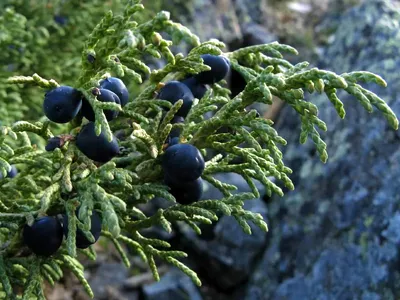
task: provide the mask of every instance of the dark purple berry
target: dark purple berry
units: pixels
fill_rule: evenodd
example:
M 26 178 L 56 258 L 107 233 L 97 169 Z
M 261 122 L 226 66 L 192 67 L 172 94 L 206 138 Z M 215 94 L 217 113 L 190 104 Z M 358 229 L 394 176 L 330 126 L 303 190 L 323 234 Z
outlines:
M 18 172 L 17 168 L 13 165 L 12 164 L 10 172 L 7 173 L 7 176 L 10 178 L 14 178 L 18 173 Z
M 170 138 L 179 137 L 181 129 L 179 128 L 173 128 L 170 133 L 169 136 Z M 179 116 L 173 116 L 175 117 L 171 120 L 171 124 L 182 123 L 184 123 L 184 118 Z
M 14 165 L 13 166 L 12 164 L 11 169 L 8 173 L 7 171 L 7 178 L 14 178 L 18 173 L 18 171 Z M 0 173 L 0 179 L 3 179 L 3 175 L 4 174 Z
M 109 90 L 105 89 L 99 89 L 97 97 L 97 101 L 98 100 L 102 102 L 111 102 L 115 103 L 120 104 L 120 100 L 118 96 L 113 92 Z M 87 119 L 90 121 L 95 121 L 95 114 L 89 102 L 85 99 L 84 98 L 82 105 L 82 115 Z M 105 110 L 103 111 L 105 115 L 107 120 L 110 121 L 117 117 L 118 113 L 118 111 L 110 110 Z
M 186 182 L 182 185 L 176 185 L 172 182 L 169 182 L 167 178 L 165 180 L 165 184 L 169 186 L 170 187 L 170 191 L 169 191 L 175 198 L 178 203 L 185 205 L 193 203 L 200 200 L 203 192 L 203 182 L 201 178 L 199 178 L 195 180 L 190 182 Z
M 88 62 L 92 64 L 94 63 L 96 59 L 94 55 L 90 54 L 88 54 L 87 57 Z
M 190 110 L 192 106 L 194 97 L 192 93 L 188 87 L 184 84 L 178 81 L 171 81 L 161 88 L 159 92 L 158 99 L 166 100 L 174 104 L 181 99 L 183 100 L 183 104 L 176 114 L 177 116 L 186 117 Z
M 102 221 L 99 215 L 96 211 L 92 210 L 91 220 L 91 224 L 90 231 L 95 239 L 93 243 L 88 240 L 81 229 L 77 228 L 76 235 L 76 247 L 81 249 L 85 249 L 96 242 L 99 238 L 101 233 L 102 225 Z M 68 217 L 65 213 L 65 215 L 63 215 L 63 226 L 64 234 L 67 239 L 68 235 Z M 77 217 L 79 214 L 79 208 L 78 208 L 75 213 Z
M 184 123 L 185 120 L 184 117 L 183 117 L 176 115 L 175 115 L 171 121 L 171 124 L 182 123 Z
M 119 154 L 119 146 L 114 135 L 113 139 L 110 143 L 103 132 L 98 136 L 96 136 L 95 131 L 95 122 L 90 122 L 83 127 L 78 135 L 76 139 L 76 144 L 78 148 L 84 155 L 93 160 L 99 162 L 107 162 L 117 155 Z
M 57 16 L 54 16 L 54 21 L 58 24 L 62 26 L 66 25 L 68 21 L 68 18 L 64 16 L 59 15 L 55 15 Z
M 72 120 L 78 113 L 82 105 L 82 96 L 81 92 L 76 89 L 69 86 L 60 86 L 46 93 L 43 105 L 43 109 L 45 114 L 47 118 L 54 122 L 59 123 L 66 123 Z
M 167 148 L 162 158 L 162 165 L 164 172 L 165 178 L 176 185 L 180 183 L 184 183 L 196 180 L 200 177 L 205 167 L 204 159 L 202 155 L 198 149 L 194 146 L 189 144 L 177 144 Z
M 121 79 L 114 77 L 107 77 L 109 78 L 103 80 L 99 83 L 101 88 L 109 90 L 116 94 L 119 98 L 121 103 L 121 106 L 125 106 L 128 103 L 129 99 L 129 93 L 125 85 Z
M 212 70 L 199 73 L 194 76 L 199 83 L 206 84 L 213 84 L 220 81 L 225 78 L 228 73 L 230 68 L 230 64 L 228 59 L 224 57 L 207 54 L 200 56 L 203 60 L 205 65 L 210 66 Z
M 207 91 L 207 87 L 203 84 L 199 83 L 194 77 L 190 77 L 182 81 L 191 91 L 193 95 L 195 98 L 199 99 L 203 98 L 203 97 Z
M 179 144 L 179 137 L 169 137 L 168 142 L 168 147 L 170 147 L 174 145 Z
M 55 217 L 50 216 L 47 216 L 36 219 L 32 226 L 25 225 L 23 231 L 23 238 L 24 242 L 28 247 L 31 251 L 37 255 L 44 256 L 50 256 L 56 252 L 60 247 L 62 243 L 63 239 L 63 231 L 62 227 L 60 223 Z
M 59 137 L 53 137 L 49 139 L 46 146 L 45 145 L 45 150 L 48 151 L 53 151 L 57 148 L 61 148 L 62 146 L 62 139 Z

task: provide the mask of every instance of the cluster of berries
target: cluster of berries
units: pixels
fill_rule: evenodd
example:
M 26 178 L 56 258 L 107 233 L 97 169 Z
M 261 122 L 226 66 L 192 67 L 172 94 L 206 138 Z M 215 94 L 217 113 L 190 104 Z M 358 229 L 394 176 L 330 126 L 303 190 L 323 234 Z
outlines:
M 90 122 L 82 128 L 76 139 L 76 144 L 79 150 L 89 158 L 98 162 L 106 162 L 119 154 L 119 146 L 115 137 L 110 143 L 102 132 L 98 137 L 95 133 L 95 114 L 89 102 L 85 99 L 80 91 L 72 87 L 66 86 L 61 86 L 46 93 L 43 105 L 45 115 L 52 121 L 58 123 L 67 123 L 77 116 L 79 112 Z M 105 102 L 110 102 L 119 104 L 123 107 L 128 103 L 129 95 L 128 91 L 124 83 L 119 79 L 114 77 L 110 77 L 101 81 L 99 88 L 93 89 L 92 93 L 96 96 L 98 101 Z M 63 141 L 60 137 L 56 137 L 49 140 L 45 150 L 51 151 L 63 145 Z M 107 120 L 110 121 L 117 117 L 118 112 L 111 110 L 103 110 Z
M 58 123 L 68 123 L 80 113 L 90 121 L 81 130 L 76 138 L 76 144 L 79 150 L 89 158 L 98 162 L 107 162 L 119 153 L 119 146 L 114 135 L 112 142 L 108 142 L 103 132 L 97 137 L 95 133 L 95 114 L 90 104 L 79 90 L 68 86 L 61 86 L 46 93 L 43 107 L 45 115 L 52 121 Z M 178 203 L 187 204 L 200 200 L 203 190 L 203 185 L 201 176 L 205 168 L 205 161 L 199 150 L 193 145 L 179 143 L 180 130 L 173 130 L 168 139 L 168 146 L 162 158 L 162 164 L 165 184 L 169 186 L 171 194 L 175 197 Z M 206 84 L 212 84 L 221 80 L 226 76 L 229 70 L 229 61 L 222 56 L 202 55 L 205 64 L 211 67 L 210 71 L 203 72 L 182 81 L 172 81 L 168 83 L 160 90 L 158 98 L 169 101 L 173 104 L 182 98 L 184 103 L 172 121 L 172 123 L 183 123 L 192 106 L 195 97 L 199 99 L 203 97 L 207 90 Z M 64 214 L 61 222 L 57 216 L 46 216 L 38 218 L 31 226 L 25 225 L 23 232 L 24 243 L 37 255 L 48 256 L 53 254 L 60 248 L 64 236 L 68 236 L 68 217 Z M 116 103 L 122 106 L 127 104 L 129 96 L 127 88 L 121 80 L 112 76 L 100 82 L 100 87 L 92 91 L 99 101 Z M 95 239 L 91 243 L 81 229 L 77 228 L 76 235 L 76 247 L 85 249 L 98 240 L 101 232 L 102 221 L 97 212 L 93 210 L 92 214 L 90 231 Z M 63 145 L 66 139 L 62 137 L 52 137 L 48 142 L 45 150 L 50 151 Z M 118 112 L 105 109 L 104 114 L 109 121 L 117 117 Z M 78 208 L 75 215 L 79 214 Z
M 119 147 L 115 136 L 110 143 L 102 132 L 98 137 L 95 133 L 95 115 L 91 106 L 80 91 L 72 87 L 66 86 L 61 86 L 46 93 L 43 107 L 45 115 L 52 121 L 58 123 L 66 123 L 70 121 L 80 113 L 89 121 L 81 130 L 76 139 L 76 144 L 79 150 L 92 160 L 100 162 L 107 162 L 119 153 Z M 63 214 L 62 223 L 57 216 L 46 216 L 36 219 L 32 226 L 25 225 L 23 232 L 24 243 L 29 247 L 31 251 L 37 255 L 45 256 L 49 256 L 55 253 L 60 247 L 62 243 L 64 235 L 68 236 L 68 216 Z M 97 96 L 97 100 L 104 102 L 113 102 L 123 106 L 127 104 L 129 96 L 128 90 L 123 82 L 119 78 L 110 77 L 100 82 L 100 87 L 93 90 L 93 94 Z M 102 225 L 102 220 L 97 212 L 92 210 L 91 223 L 90 231 L 94 238 L 94 242 L 90 242 L 81 229 L 77 228 L 76 235 L 76 247 L 84 250 L 99 239 Z M 66 140 L 66 137 L 54 137 L 49 139 L 46 149 L 48 151 L 52 151 L 56 148 L 62 147 Z M 117 117 L 118 112 L 105 109 L 104 114 L 109 121 Z M 80 209 L 76 209 L 77 217 Z
M 164 175 L 164 183 L 170 188 L 170 192 L 179 204 L 189 204 L 200 200 L 203 192 L 203 185 L 201 177 L 205 167 L 204 158 L 198 149 L 194 146 L 190 144 L 180 144 L 179 141 L 180 130 L 173 129 L 170 134 L 167 141 L 168 147 L 165 152 L 162 159 L 162 164 Z M 161 88 L 158 97 L 160 99 L 169 101 L 173 104 L 182 99 L 183 104 L 174 117 L 171 123 L 183 123 L 192 106 L 194 98 L 201 99 L 207 91 L 206 84 L 213 84 L 223 79 L 229 71 L 230 67 L 229 61 L 225 57 L 206 54 L 201 56 L 205 64 L 209 66 L 212 70 L 203 72 L 187 78 L 182 81 L 171 81 Z
M 46 216 L 36 219 L 32 226 L 25 225 L 23 232 L 23 237 L 24 243 L 28 246 L 31 251 L 37 255 L 44 256 L 50 256 L 56 252 L 60 247 L 63 240 L 63 236 L 68 237 L 68 216 L 63 214 L 61 222 L 57 216 Z M 89 241 L 89 240 L 81 229 L 77 228 L 76 233 L 76 248 L 85 249 L 96 242 L 99 238 L 101 233 L 102 221 L 98 213 L 93 209 L 91 217 L 90 231 L 94 238 L 93 242 Z M 79 207 L 76 211 L 77 217 L 79 213 Z
M 213 84 L 222 80 L 229 73 L 230 65 L 228 59 L 222 56 L 217 56 L 206 54 L 201 56 L 205 65 L 209 66 L 212 70 L 203 72 L 187 78 L 181 81 L 169 81 L 160 91 L 158 97 L 159 99 L 166 100 L 174 104 L 181 99 L 183 100 L 183 104 L 175 116 L 186 117 L 192 106 L 194 98 L 201 99 L 207 91 L 207 84 Z

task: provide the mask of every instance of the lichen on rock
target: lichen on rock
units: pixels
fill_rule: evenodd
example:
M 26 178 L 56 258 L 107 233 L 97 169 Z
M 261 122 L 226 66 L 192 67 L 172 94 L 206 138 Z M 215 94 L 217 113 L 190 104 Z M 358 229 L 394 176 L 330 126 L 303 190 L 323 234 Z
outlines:
M 346 121 L 340 121 L 332 107 L 327 105 L 323 96 L 309 98 L 320 107 L 320 117 L 328 123 L 331 130 L 323 134 L 331 154 L 328 165 L 318 165 L 311 143 L 300 148 L 294 145 L 299 124 L 291 108 L 285 108 L 277 125 L 277 130 L 290 141 L 283 154 L 288 164 L 294 171 L 293 178 L 297 191 L 288 193 L 284 200 L 273 198 L 269 217 L 273 225 L 270 242 L 248 288 L 247 299 L 399 299 L 398 280 L 399 276 L 398 265 L 399 256 L 397 238 L 393 233 L 397 231 L 400 187 L 398 183 L 400 151 L 398 146 L 399 134 L 390 130 L 375 113 L 369 114 L 356 108 L 356 104 L 341 92 L 346 107 Z M 400 65 L 399 54 L 399 24 L 400 10 L 393 1 L 373 0 L 351 9 L 341 17 L 335 37 L 324 53 L 320 65 L 333 71 L 348 72 L 354 69 L 363 69 L 381 74 L 388 82 L 388 88 L 366 86 L 383 97 L 396 113 L 400 114 L 399 87 L 399 74 L 396 67 Z M 262 298 L 253 298 L 258 293 Z

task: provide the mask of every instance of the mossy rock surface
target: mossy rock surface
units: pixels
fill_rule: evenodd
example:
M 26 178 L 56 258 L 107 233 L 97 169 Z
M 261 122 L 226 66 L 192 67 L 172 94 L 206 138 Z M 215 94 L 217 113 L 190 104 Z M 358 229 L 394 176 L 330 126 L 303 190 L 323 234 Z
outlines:
M 286 194 L 283 199 L 274 196 L 269 208 L 271 229 L 270 243 L 248 287 L 246 299 L 308 299 L 399 299 L 399 272 L 398 268 L 400 236 L 399 224 L 400 186 L 397 181 L 400 175 L 399 132 L 391 130 L 382 118 L 375 113 L 371 115 L 359 108 L 358 104 L 345 94 L 339 94 L 346 107 L 346 120 L 341 121 L 331 105 L 321 97 L 311 97 L 311 101 L 319 106 L 320 116 L 328 125 L 328 132 L 322 135 L 327 144 L 330 157 L 326 165 L 320 164 L 310 142 L 301 147 L 297 146 L 299 119 L 290 107 L 285 108 L 277 125 L 277 130 L 289 142 L 283 153 L 286 162 L 294 171 L 292 178 L 296 187 L 295 191 Z M 359 69 L 375 72 L 387 80 L 388 88 L 366 86 L 381 95 L 398 116 L 400 112 L 400 92 L 398 68 L 400 64 L 399 51 L 400 10 L 393 1 L 367 1 L 343 15 L 334 40 L 324 53 L 320 67 L 339 72 L 348 72 Z

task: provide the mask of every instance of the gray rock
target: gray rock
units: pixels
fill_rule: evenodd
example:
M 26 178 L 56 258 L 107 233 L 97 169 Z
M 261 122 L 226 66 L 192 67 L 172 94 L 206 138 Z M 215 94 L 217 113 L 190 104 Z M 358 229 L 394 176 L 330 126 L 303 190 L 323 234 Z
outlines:
M 162 276 L 160 281 L 152 284 L 143 286 L 142 291 L 143 299 L 148 300 L 184 300 L 188 299 L 193 300 L 201 300 L 203 299 L 200 294 L 196 287 L 189 277 L 179 270 L 174 268 L 173 269 L 163 276 Z
M 194 32 L 199 36 L 202 41 L 208 40 L 212 38 L 216 38 L 225 42 L 228 43 L 241 38 L 241 29 L 235 10 L 235 5 L 232 4 L 232 0 L 220 0 L 216 1 L 212 0 L 194 0 L 192 4 L 192 21 L 184 23 Z M 178 19 L 182 19 L 181 15 Z
M 108 299 L 109 295 L 108 294 L 109 288 L 113 288 L 118 290 L 123 284 L 128 275 L 128 269 L 121 263 L 112 263 L 102 262 L 96 270 L 92 275 L 89 281 L 90 286 L 91 286 L 94 293 L 96 299 Z
M 371 292 L 358 289 L 362 286 L 366 286 L 371 283 L 382 288 L 390 276 L 390 272 L 386 267 L 385 263 L 389 262 L 394 263 L 397 259 L 397 249 L 393 248 L 393 245 L 385 244 L 381 246 L 377 243 L 365 251 L 359 246 L 352 245 L 341 248 L 334 248 L 325 250 L 316 261 L 312 270 L 307 276 L 301 274 L 286 280 L 279 286 L 273 298 L 276 299 L 296 299 L 300 300 L 315 299 L 357 299 L 361 297 L 375 299 L 378 294 Z M 385 252 L 386 258 L 378 257 Z M 373 251 L 372 247 L 376 247 Z
M 398 212 L 390 219 L 388 228 L 382 232 L 382 236 L 394 244 L 398 245 L 399 247 L 400 243 L 400 213 Z
M 382 299 L 378 294 L 369 292 L 364 292 L 362 296 L 362 300 L 380 300 Z
M 299 147 L 298 138 L 300 131 L 299 117 L 290 107 L 286 107 L 282 113 L 276 129 L 288 142 L 283 154 L 287 164 L 294 172 L 291 177 L 296 187 L 295 191 L 286 194 L 284 199 L 273 198 L 269 208 L 270 229 L 268 246 L 249 283 L 245 299 L 329 299 L 396 299 L 400 298 L 398 278 L 400 217 L 400 183 L 400 166 L 399 133 L 392 130 L 380 112 L 368 114 L 354 98 L 342 92 L 338 96 L 345 103 L 346 119 L 341 121 L 325 96 L 315 96 L 310 100 L 318 105 L 320 118 L 328 124 L 328 132 L 322 135 L 328 146 L 329 159 L 326 166 L 319 161 L 311 142 Z M 370 0 L 344 14 L 332 43 L 325 52 L 319 66 L 340 73 L 361 70 L 366 70 L 380 74 L 389 83 L 386 89 L 373 85 L 365 85 L 385 99 L 391 108 L 400 116 L 400 74 L 397 70 L 400 65 L 400 36 L 399 11 L 393 1 Z
M 263 10 L 266 6 L 265 1 L 259 0 L 234 0 L 233 2 L 235 6 L 236 12 L 241 23 L 242 24 L 247 21 L 251 20 L 255 23 L 259 24 L 263 22 Z
M 263 13 L 265 2 L 261 0 L 180 0 L 175 1 L 163 1 L 161 8 L 171 12 L 171 18 L 182 23 L 199 36 L 202 41 L 216 38 L 224 42 L 231 48 L 235 48 L 242 44 L 245 39 L 251 40 L 251 43 L 257 44 L 261 41 L 266 40 L 275 40 L 277 39 L 273 36 L 262 27 L 257 27 L 257 24 L 263 24 Z
M 277 41 L 277 36 L 268 31 L 266 28 L 256 23 L 250 22 L 252 23 L 248 23 L 244 24 L 242 29 L 244 42 L 245 45 L 250 45 L 265 44 Z

